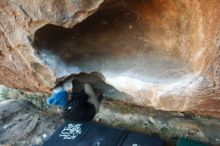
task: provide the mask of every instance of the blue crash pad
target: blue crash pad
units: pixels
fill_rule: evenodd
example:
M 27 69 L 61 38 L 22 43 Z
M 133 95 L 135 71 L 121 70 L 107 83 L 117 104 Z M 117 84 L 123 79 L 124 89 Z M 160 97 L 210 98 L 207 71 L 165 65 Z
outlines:
M 133 132 L 129 132 L 125 140 L 122 145 L 123 146 L 165 146 L 165 141 L 159 139 L 158 137 L 150 136 L 144 134 Z
M 205 144 L 200 142 L 188 139 L 184 138 L 180 138 L 178 141 L 178 142 L 177 146 L 209 146 Z
M 162 140 L 156 137 L 149 136 L 142 134 L 127 131 L 124 129 L 117 128 L 113 128 L 90 122 L 87 123 L 67 123 L 63 124 L 60 128 L 58 128 L 50 138 L 46 140 L 43 146 L 135 146 L 165 146 L 165 142 Z

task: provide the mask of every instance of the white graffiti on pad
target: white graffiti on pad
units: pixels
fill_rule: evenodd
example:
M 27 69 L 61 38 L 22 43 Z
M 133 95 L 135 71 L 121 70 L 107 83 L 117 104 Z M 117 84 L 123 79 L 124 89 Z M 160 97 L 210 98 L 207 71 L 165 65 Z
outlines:
M 142 145 L 134 144 L 131 146 L 140 146 Z
M 63 137 L 64 140 L 69 139 L 67 140 L 72 140 L 74 139 L 82 133 L 81 126 L 83 124 L 69 124 L 67 125 L 69 126 L 65 127 L 64 128 L 59 135 L 59 137 Z

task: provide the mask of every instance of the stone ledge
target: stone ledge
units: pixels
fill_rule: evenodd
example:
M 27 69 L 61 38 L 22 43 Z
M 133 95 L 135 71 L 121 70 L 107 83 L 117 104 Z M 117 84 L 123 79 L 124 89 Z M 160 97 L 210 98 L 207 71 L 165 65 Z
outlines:
M 220 128 L 220 120 L 207 117 L 203 117 L 198 115 L 195 115 L 190 113 L 172 112 L 168 112 L 155 110 L 151 108 L 142 107 L 124 103 L 122 102 L 110 100 L 103 100 L 100 109 L 99 113 L 96 115 L 95 120 L 101 123 L 107 124 L 108 125 L 112 125 L 116 127 L 122 127 L 127 129 L 141 132 L 153 135 L 157 135 L 164 139 L 165 139 L 171 143 L 175 142 L 178 137 L 185 137 L 214 145 L 220 145 L 220 134 L 219 136 L 220 131 L 219 126 Z

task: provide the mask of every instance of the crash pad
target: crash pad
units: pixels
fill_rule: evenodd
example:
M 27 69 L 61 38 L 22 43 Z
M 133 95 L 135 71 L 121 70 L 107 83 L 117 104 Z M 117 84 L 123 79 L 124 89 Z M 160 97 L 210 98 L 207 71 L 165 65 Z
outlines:
M 165 141 L 162 140 L 157 137 L 153 136 L 146 135 L 141 133 L 133 132 L 129 132 L 125 140 L 122 145 L 123 146 L 165 146 Z
M 179 138 L 177 145 L 178 146 L 209 146 L 205 144 L 200 142 L 188 139 L 184 138 Z
M 44 142 L 43 146 L 165 146 L 165 142 L 159 138 L 146 135 L 129 131 L 126 130 L 121 128 L 114 128 L 106 126 L 92 122 L 84 123 L 76 123 L 72 122 L 74 123 L 65 123 L 53 133 L 51 137 L 50 137 Z

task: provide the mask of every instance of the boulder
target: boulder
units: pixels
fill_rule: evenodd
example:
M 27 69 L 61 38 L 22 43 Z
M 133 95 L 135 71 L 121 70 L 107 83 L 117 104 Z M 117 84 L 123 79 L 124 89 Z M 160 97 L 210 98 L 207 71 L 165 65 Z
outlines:
M 50 93 L 52 88 L 56 87 L 56 80 L 62 77 L 83 72 L 89 73 L 94 71 L 99 72 L 103 76 L 99 81 L 106 84 L 106 88 L 101 87 L 100 91 L 107 94 L 109 98 L 120 100 L 142 106 L 154 107 L 156 109 L 171 111 L 189 111 L 210 116 L 220 117 L 220 19 L 218 18 L 220 14 L 220 1 L 216 0 L 205 1 L 193 0 L 166 1 L 162 0 L 137 1 L 133 0 L 89 0 L 70 1 L 66 0 L 62 1 L 54 0 L 45 1 L 41 0 L 17 0 L 11 1 L 3 0 L 0 5 L 0 83 L 10 87 L 35 92 L 43 92 Z M 93 83 L 93 79 L 87 82 Z M 111 92 L 112 87 L 114 92 Z

